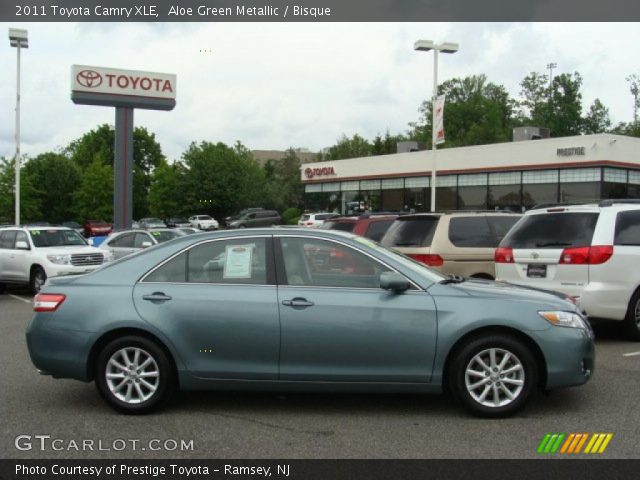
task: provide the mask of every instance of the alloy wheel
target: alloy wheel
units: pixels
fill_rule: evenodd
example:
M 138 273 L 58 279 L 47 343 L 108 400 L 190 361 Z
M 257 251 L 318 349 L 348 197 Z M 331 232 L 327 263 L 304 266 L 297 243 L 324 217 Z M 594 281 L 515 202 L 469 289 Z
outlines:
M 640 299 L 638 299 L 637 303 L 636 301 L 635 312 L 635 320 L 638 330 L 640 330 Z
M 465 385 L 470 396 L 481 405 L 488 407 L 504 407 L 515 401 L 523 390 L 525 382 L 525 371 L 522 363 L 514 353 L 501 348 L 490 348 L 481 351 L 472 358 L 465 370 Z
M 138 404 L 149 400 L 156 392 L 160 383 L 160 370 L 158 364 L 152 355 L 144 349 L 137 347 L 125 347 L 113 353 L 109 359 L 105 371 L 106 383 L 112 395 L 121 401 L 130 404 Z
M 39 293 L 44 285 L 46 281 L 46 277 L 44 273 L 40 270 L 39 270 L 34 273 L 33 287 L 33 291 L 34 289 L 35 293 Z

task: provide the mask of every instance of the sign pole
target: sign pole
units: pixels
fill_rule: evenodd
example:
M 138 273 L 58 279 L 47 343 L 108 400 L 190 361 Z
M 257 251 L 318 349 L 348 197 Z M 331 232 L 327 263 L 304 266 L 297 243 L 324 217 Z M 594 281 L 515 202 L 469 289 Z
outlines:
M 114 197 L 113 201 L 114 219 L 114 229 L 118 230 L 130 228 L 132 223 L 132 212 L 133 208 L 132 199 L 133 187 L 132 189 L 133 169 L 133 108 L 125 107 L 116 107 L 115 134 L 114 185 Z
M 436 114 L 437 92 L 438 59 L 438 49 L 434 49 L 434 79 L 433 86 L 432 109 L 432 162 L 431 185 L 431 212 L 436 212 L 436 185 L 437 155 Z

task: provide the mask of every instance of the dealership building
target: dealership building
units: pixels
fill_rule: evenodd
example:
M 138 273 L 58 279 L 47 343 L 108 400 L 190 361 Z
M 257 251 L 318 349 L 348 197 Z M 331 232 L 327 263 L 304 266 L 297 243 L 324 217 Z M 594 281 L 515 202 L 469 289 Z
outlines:
M 586 202 L 607 198 L 640 198 L 640 138 L 606 134 L 590 135 L 520 141 L 505 143 L 437 150 L 436 205 L 438 211 L 457 210 L 486 210 L 505 209 L 521 211 L 543 203 L 570 202 Z M 305 188 L 305 209 L 309 211 L 329 211 L 347 214 L 362 211 L 430 211 L 431 168 L 433 151 L 420 151 L 303 164 L 300 175 Z

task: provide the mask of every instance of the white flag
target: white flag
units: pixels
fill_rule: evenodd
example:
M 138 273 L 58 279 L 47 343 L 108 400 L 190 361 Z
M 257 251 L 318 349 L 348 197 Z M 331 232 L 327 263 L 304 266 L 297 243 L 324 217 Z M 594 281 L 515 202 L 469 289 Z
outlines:
M 445 135 L 443 118 L 445 102 L 445 95 L 440 95 L 433 103 L 433 120 L 434 126 L 433 133 L 433 137 L 432 141 L 436 146 L 445 142 Z

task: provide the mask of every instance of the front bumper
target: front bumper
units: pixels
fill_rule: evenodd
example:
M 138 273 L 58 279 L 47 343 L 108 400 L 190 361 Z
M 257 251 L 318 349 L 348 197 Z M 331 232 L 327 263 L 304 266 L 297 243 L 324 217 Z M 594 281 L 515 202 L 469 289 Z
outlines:
M 530 332 L 541 349 L 546 362 L 547 374 L 545 387 L 548 389 L 585 384 L 593 375 L 595 367 L 595 349 L 593 331 L 589 328 L 588 330 L 573 328 L 552 326 L 548 329 L 541 331 Z
M 47 277 L 67 276 L 72 275 L 80 275 L 92 272 L 93 271 L 102 266 L 103 265 L 96 265 L 77 267 L 70 265 L 62 265 L 56 264 L 49 262 L 46 266 L 46 271 Z

